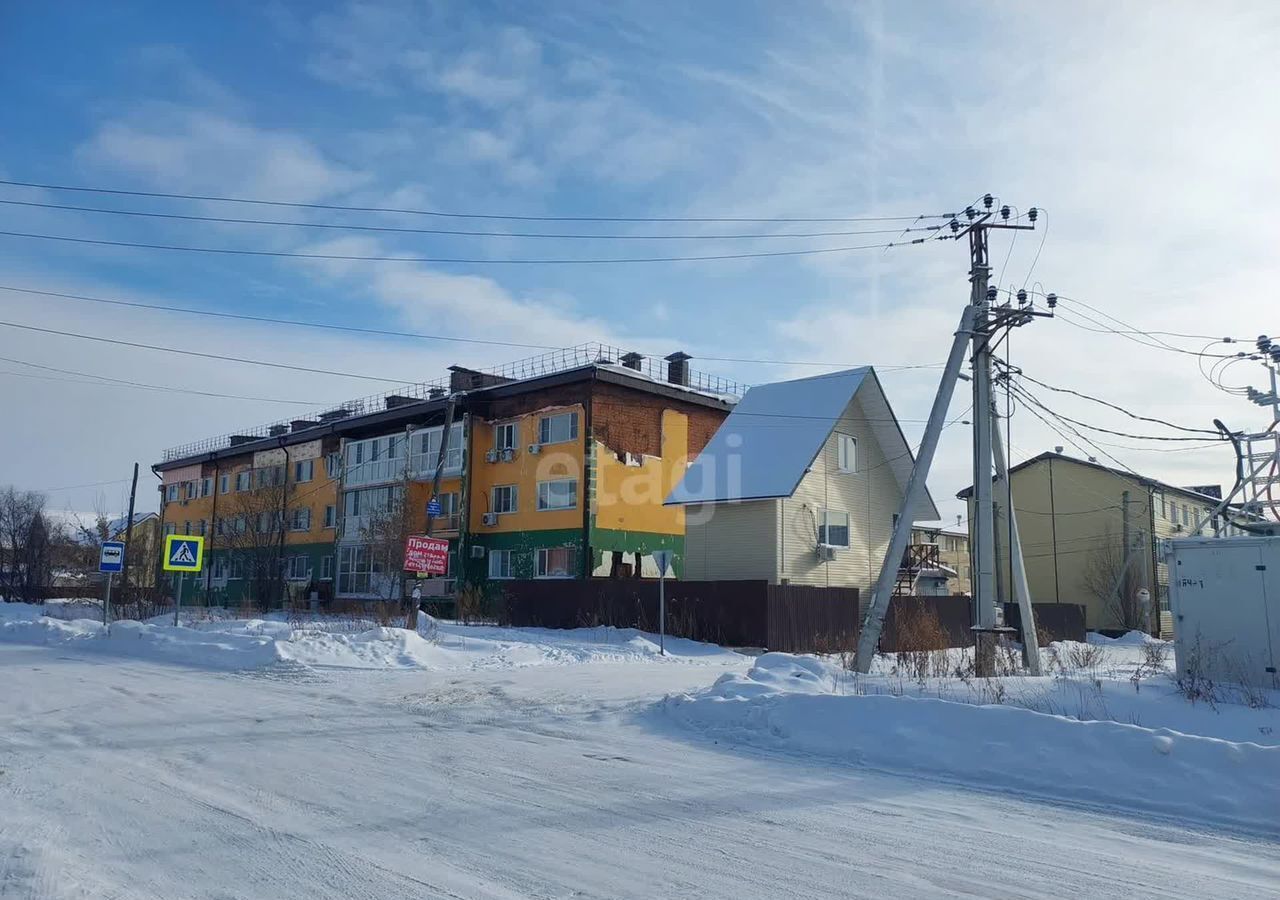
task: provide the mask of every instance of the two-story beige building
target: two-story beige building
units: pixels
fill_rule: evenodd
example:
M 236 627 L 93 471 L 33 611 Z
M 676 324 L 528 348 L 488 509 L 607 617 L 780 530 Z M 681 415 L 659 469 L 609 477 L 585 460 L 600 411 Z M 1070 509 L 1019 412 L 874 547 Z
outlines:
M 1092 630 L 1168 630 L 1168 571 L 1156 548 L 1159 539 L 1193 534 L 1201 524 L 1205 535 L 1215 533 L 1208 514 L 1219 501 L 1215 487 L 1180 487 L 1088 460 L 1072 458 L 1056 451 L 1043 453 L 1012 467 L 1010 480 L 1029 588 L 1034 603 L 1077 603 L 1086 606 L 1086 627 Z M 1008 530 L 1003 489 L 998 484 L 995 491 L 996 521 L 996 585 L 1002 599 L 1012 600 L 1009 588 Z M 969 500 L 972 521 L 972 488 L 966 488 L 956 496 Z
M 872 368 L 862 368 L 750 388 L 666 500 L 686 507 L 686 548 L 684 578 L 692 580 L 765 580 L 777 584 L 858 587 L 865 603 L 879 572 L 913 466 L 913 456 Z M 937 519 L 938 512 L 928 495 L 912 518 Z

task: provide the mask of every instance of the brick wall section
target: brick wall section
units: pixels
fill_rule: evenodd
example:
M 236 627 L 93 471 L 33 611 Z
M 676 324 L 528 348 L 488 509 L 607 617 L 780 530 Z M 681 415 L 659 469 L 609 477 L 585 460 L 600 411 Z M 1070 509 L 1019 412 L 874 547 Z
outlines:
M 517 395 L 512 397 L 492 400 L 477 405 L 479 414 L 487 421 L 492 422 L 521 416 L 543 408 L 581 404 L 585 407 L 590 395 L 590 382 L 584 382 L 548 388 Z
M 661 456 L 661 418 L 663 410 L 672 409 L 688 415 L 689 421 L 689 456 L 693 459 L 706 445 L 729 412 L 606 383 L 596 383 L 592 397 L 592 427 L 595 438 L 614 451 L 653 456 Z

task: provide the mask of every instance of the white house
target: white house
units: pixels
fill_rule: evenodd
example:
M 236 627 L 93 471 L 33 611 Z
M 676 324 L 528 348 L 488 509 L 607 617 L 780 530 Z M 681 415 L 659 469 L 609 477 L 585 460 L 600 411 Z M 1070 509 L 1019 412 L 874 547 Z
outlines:
M 774 583 L 859 587 L 866 599 L 877 576 L 913 465 L 913 456 L 872 368 L 866 367 L 751 388 L 694 461 L 665 503 L 687 506 L 683 578 L 693 580 L 764 579 Z M 911 511 L 912 519 L 935 520 L 940 514 L 927 494 L 921 508 Z

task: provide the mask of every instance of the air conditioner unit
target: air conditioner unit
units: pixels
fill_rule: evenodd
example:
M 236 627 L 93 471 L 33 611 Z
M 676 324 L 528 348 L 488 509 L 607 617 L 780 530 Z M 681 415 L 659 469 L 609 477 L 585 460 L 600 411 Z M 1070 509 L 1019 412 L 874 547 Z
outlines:
M 495 449 L 490 449 L 486 454 L 486 461 L 490 463 L 495 463 L 498 459 L 498 451 Z
M 537 443 L 533 443 L 528 446 L 528 453 L 535 455 L 541 452 L 541 444 Z
M 515 452 L 514 448 L 506 448 L 501 451 L 501 457 L 503 462 L 510 462 L 514 460 L 515 456 Z
M 498 522 L 498 514 L 493 512 L 483 513 L 482 520 L 482 524 L 488 526 L 495 526 Z
M 820 561 L 830 561 L 835 559 L 836 555 L 836 547 L 820 543 L 817 547 L 817 556 Z
M 480 559 L 484 558 L 486 554 L 486 550 L 483 546 L 473 545 L 470 549 L 470 557 L 474 559 Z
M 1182 523 L 1175 523 L 1173 526 L 1173 530 L 1176 532 L 1180 532 L 1184 530 L 1184 527 Z

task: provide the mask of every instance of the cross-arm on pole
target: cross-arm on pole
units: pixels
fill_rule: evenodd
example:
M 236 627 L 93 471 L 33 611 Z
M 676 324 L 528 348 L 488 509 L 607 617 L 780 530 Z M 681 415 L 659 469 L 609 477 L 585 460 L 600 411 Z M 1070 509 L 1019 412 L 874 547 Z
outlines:
M 972 334 L 975 318 L 975 306 L 967 305 L 964 309 L 931 411 L 927 426 L 903 498 L 902 504 L 873 593 L 859 639 L 855 663 L 858 672 L 868 673 L 875 654 L 897 574 L 912 529 L 912 514 L 924 498 L 927 478 L 937 447 L 954 391 Z

